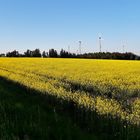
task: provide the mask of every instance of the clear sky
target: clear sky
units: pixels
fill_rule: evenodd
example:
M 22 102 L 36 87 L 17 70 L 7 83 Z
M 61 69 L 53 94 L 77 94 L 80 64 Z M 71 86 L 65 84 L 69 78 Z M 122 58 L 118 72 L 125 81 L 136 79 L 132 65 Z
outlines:
M 101 34 L 103 39 L 102 42 L 102 51 L 118 51 L 123 52 L 123 43 L 125 46 L 125 50 L 135 52 L 140 54 L 140 0 L 0 0 L 0 52 L 5 52 L 10 51 L 15 49 L 21 52 L 25 51 L 27 48 L 32 49 L 39 48 L 46 51 L 50 48 L 54 48 L 58 50 L 62 48 L 67 49 L 69 45 L 72 52 L 76 52 L 78 48 L 78 41 L 81 40 L 82 42 L 82 51 L 84 52 L 99 51 L 98 34 Z

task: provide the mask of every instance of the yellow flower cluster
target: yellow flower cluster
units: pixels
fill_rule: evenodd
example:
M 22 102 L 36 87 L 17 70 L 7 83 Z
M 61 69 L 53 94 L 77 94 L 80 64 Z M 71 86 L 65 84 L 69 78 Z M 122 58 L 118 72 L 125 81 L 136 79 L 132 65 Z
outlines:
M 52 59 L 48 58 L 44 59 L 40 58 L 0 58 L 0 76 L 7 78 L 27 87 L 27 88 L 31 88 L 41 92 L 43 94 L 48 94 L 67 101 L 73 101 L 77 106 L 87 108 L 91 110 L 96 110 L 98 114 L 103 115 L 109 115 L 116 116 L 122 119 L 122 120 L 126 120 L 134 124 L 140 124 L 140 65 L 140 61 L 129 61 L 107 60 L 96 60 L 74 59 Z

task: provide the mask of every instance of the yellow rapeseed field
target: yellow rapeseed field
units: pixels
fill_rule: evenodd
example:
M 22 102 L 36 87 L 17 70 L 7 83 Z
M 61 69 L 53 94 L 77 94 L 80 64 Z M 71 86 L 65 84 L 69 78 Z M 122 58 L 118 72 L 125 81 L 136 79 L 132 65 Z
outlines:
M 96 110 L 99 115 L 110 115 L 113 117 L 118 117 L 122 120 L 126 120 L 130 123 L 140 125 L 140 61 L 130 61 L 108 60 L 99 60 L 77 59 L 57 59 L 45 58 L 47 59 L 39 58 L 0 58 L 0 76 L 5 78 L 16 82 L 29 88 L 34 89 L 38 91 L 43 94 L 48 94 L 60 99 L 67 101 L 73 101 L 77 106 L 87 108 L 92 111 L 92 110 Z

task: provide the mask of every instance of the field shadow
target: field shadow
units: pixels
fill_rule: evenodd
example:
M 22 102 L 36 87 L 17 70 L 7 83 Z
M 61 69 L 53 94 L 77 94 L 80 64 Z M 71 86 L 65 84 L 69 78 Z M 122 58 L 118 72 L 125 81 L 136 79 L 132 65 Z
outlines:
M 90 134 L 86 132 L 81 130 L 77 125 L 73 123 L 70 117 L 66 117 L 63 112 L 61 112 L 57 113 L 56 108 L 56 103 L 51 100 L 53 99 L 48 99 L 48 97 L 43 95 L 37 91 L 33 89 L 29 89 L 13 81 L 11 81 L 3 77 L 0 77 L 0 140 L 73 140 L 71 139 L 85 140 L 86 138 L 91 139 L 97 139 L 95 135 L 94 134 Z
M 91 139 L 92 140 L 96 139 L 101 140 L 113 140 L 111 139 L 121 140 L 123 139 L 130 140 L 134 139 L 137 140 L 140 138 L 138 127 L 130 126 L 128 130 L 125 122 L 121 122 L 118 117 L 114 119 L 110 116 L 99 116 L 96 112 L 92 112 L 84 108 L 80 108 L 76 106 L 74 102 L 61 100 L 53 96 L 49 95 L 44 95 L 40 92 L 34 89 L 29 88 L 16 82 L 0 76 L 0 113 L 1 117 L 0 122 L 0 138 L 8 140 L 33 140 L 61 140 L 65 139 L 66 140 L 70 140 L 74 139 L 81 140 Z

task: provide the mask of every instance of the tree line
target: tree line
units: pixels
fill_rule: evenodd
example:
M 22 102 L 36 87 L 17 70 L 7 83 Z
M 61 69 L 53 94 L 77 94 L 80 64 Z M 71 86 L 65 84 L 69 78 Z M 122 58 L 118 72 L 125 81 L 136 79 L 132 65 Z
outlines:
M 27 49 L 28 50 L 23 53 L 20 53 L 16 50 L 9 52 L 8 52 L 5 54 L 0 54 L 0 57 L 37 57 L 50 58 L 48 57 L 53 58 L 77 58 L 94 59 L 112 59 L 129 60 L 140 60 L 140 56 L 137 55 L 130 52 L 122 53 L 116 52 L 110 53 L 112 52 L 101 52 L 89 53 L 79 54 L 71 53 L 67 51 L 66 52 L 63 48 L 58 54 L 58 51 L 54 49 L 50 49 L 47 53 L 47 51 L 44 51 L 41 53 L 40 49 L 31 50 Z

